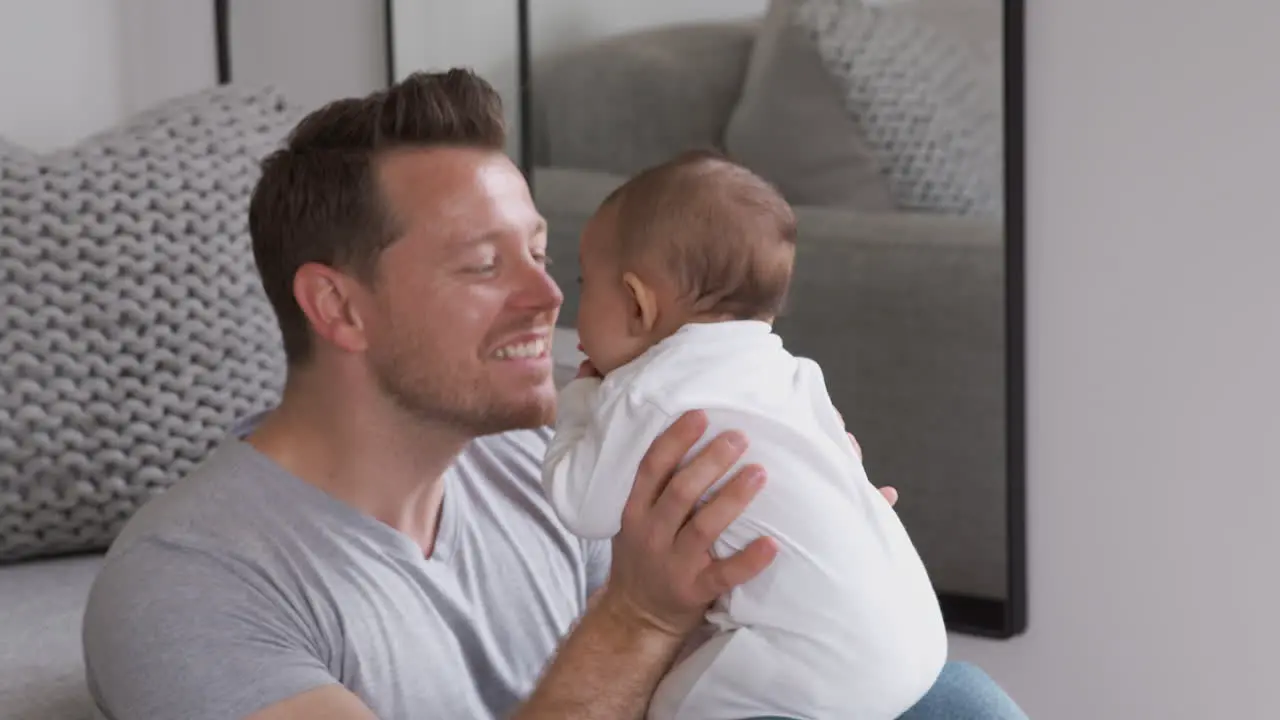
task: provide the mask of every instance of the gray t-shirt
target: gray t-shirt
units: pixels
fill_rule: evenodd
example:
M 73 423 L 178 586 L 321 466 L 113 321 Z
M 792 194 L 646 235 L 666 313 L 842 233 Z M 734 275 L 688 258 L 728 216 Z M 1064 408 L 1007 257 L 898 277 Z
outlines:
M 550 435 L 546 429 L 514 432 L 473 440 L 447 475 L 438 539 L 429 560 L 411 539 L 284 471 L 234 434 L 193 474 L 139 510 L 116 541 L 92 590 L 83 623 L 88 685 L 103 717 L 113 720 L 236 718 L 307 690 L 338 681 L 359 696 L 383 720 L 435 717 L 462 720 L 503 717 L 529 692 L 563 636 L 585 609 L 586 598 L 606 579 L 609 563 L 609 546 L 578 540 L 563 528 L 542 496 L 538 470 Z

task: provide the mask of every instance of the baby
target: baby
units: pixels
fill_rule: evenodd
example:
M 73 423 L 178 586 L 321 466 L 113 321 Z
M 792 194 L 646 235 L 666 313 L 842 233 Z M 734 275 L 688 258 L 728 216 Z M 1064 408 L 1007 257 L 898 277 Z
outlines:
M 710 425 L 702 443 L 730 428 L 745 432 L 750 446 L 737 468 L 752 462 L 765 468 L 770 481 L 716 544 L 722 558 L 767 535 L 777 541 L 780 553 L 763 573 L 720 599 L 707 615 L 709 639 L 681 659 L 662 681 L 650 706 L 649 719 L 734 720 L 754 717 L 896 719 L 931 688 L 946 658 L 947 644 L 940 609 L 924 566 L 893 509 L 868 479 L 815 363 L 789 354 L 771 327 L 790 285 L 795 252 L 795 218 L 787 203 L 768 183 L 734 163 L 710 153 L 692 152 L 641 173 L 607 199 L 586 228 L 580 244 L 581 289 L 578 333 L 590 365 L 562 390 L 555 434 L 543 468 L 546 493 L 567 528 L 582 537 L 600 539 L 615 535 L 641 457 L 655 437 L 686 410 L 704 409 Z

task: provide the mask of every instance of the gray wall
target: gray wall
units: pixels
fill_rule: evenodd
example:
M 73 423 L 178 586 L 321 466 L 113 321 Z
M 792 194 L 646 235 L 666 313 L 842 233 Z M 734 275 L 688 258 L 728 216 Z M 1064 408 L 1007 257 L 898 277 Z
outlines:
M 1036 2 L 1028 0 L 1029 364 L 1030 634 L 1005 645 L 957 638 L 954 655 L 979 660 L 1013 690 L 1037 720 L 1204 720 L 1280 716 L 1275 697 L 1275 650 L 1280 644 L 1280 567 L 1274 557 L 1280 541 L 1280 252 L 1275 199 L 1280 158 L 1280 94 L 1276 85 L 1280 4 L 1239 0 L 1214 3 L 1186 0 Z

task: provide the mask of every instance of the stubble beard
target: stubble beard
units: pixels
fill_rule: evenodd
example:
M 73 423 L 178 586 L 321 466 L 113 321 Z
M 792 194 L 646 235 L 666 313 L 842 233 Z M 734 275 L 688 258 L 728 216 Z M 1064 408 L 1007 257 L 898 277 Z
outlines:
M 528 392 L 517 398 L 506 399 L 499 397 L 483 377 L 478 377 L 461 368 L 443 366 L 414 368 L 421 363 L 421 356 L 411 357 L 398 353 L 382 362 L 375 363 L 376 378 L 383 392 L 393 403 L 410 416 L 427 424 L 444 425 L 473 438 L 515 430 L 537 428 L 554 423 L 556 406 L 554 389 L 544 393 Z

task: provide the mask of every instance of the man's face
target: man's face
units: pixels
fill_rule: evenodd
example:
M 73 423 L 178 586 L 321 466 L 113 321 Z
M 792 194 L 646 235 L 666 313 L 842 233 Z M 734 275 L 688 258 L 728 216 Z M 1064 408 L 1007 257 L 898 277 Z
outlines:
M 504 154 L 455 147 L 399 152 L 383 159 L 379 166 L 380 188 L 403 233 L 380 257 L 371 298 L 373 309 L 367 324 L 368 357 L 381 388 L 406 410 L 423 419 L 447 423 L 468 434 L 483 435 L 552 422 L 556 398 L 550 353 L 551 333 L 564 296 L 545 269 L 546 224 L 535 208 L 523 176 Z

